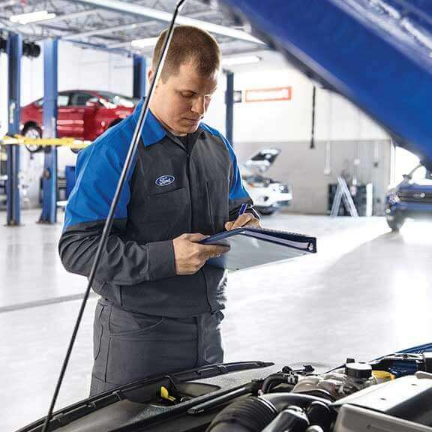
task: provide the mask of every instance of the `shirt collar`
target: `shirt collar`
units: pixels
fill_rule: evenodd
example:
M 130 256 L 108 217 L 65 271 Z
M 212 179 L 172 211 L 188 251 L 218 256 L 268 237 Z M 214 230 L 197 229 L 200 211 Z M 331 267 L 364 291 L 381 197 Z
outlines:
M 142 132 L 141 136 L 145 147 L 155 144 L 162 140 L 166 136 L 168 135 L 166 130 L 157 119 L 149 108 L 145 123 Z M 137 122 L 144 103 L 144 99 L 141 99 L 137 105 L 133 113 L 133 117 L 136 124 Z M 200 123 L 198 130 L 199 130 L 199 134 L 196 136 L 198 137 L 204 132 L 203 123 Z
M 149 146 L 155 144 L 163 139 L 166 135 L 166 131 L 164 127 L 160 123 L 149 109 L 145 123 L 142 132 L 141 137 L 145 146 Z M 133 117 L 136 123 L 137 122 L 142 109 L 144 103 L 144 99 L 142 99 L 137 105 L 133 113 Z

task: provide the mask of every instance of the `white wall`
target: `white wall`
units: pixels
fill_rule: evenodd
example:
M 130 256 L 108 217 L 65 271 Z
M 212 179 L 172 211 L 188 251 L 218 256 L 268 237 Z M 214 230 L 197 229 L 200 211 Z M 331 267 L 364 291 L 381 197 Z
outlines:
M 385 131 L 360 110 L 340 95 L 318 88 L 316 92 L 315 125 L 315 149 L 310 149 L 312 117 L 312 100 L 313 84 L 309 79 L 286 63 L 276 53 L 263 54 L 267 61 L 249 66 L 238 66 L 233 68 L 234 74 L 235 90 L 262 89 L 288 86 L 292 88 L 292 100 L 284 101 L 237 103 L 234 107 L 234 146 L 240 162 L 244 161 L 259 148 L 270 146 L 281 148 L 282 152 L 277 161 L 267 174 L 273 178 L 290 183 L 295 194 L 290 211 L 296 212 L 325 214 L 327 210 L 327 191 L 329 183 L 335 183 L 338 175 L 343 171 L 351 177 L 356 177 L 360 183 L 374 183 L 376 193 L 374 207 L 376 215 L 382 213 L 384 196 L 391 177 L 391 142 Z M 209 111 L 206 120 L 209 125 L 225 130 L 225 107 L 224 103 L 225 77 L 222 77 L 221 85 Z
M 292 87 L 292 99 L 287 101 L 235 103 L 234 116 L 234 143 L 257 141 L 271 142 L 309 140 L 311 135 L 313 83 L 301 73 L 288 64 L 277 53 L 257 53 L 266 60 L 261 63 L 249 65 L 232 67 L 234 74 L 235 90 L 260 89 L 282 87 Z M 316 99 L 315 139 L 320 140 L 375 140 L 388 139 L 386 132 L 365 114 L 343 97 L 332 92 L 317 88 Z M 210 125 L 215 124 L 220 127 L 225 127 L 225 122 L 221 120 L 225 113 L 224 96 L 225 88 L 225 77 L 221 75 L 221 82 L 206 119 Z
M 60 44 L 59 49 L 59 91 L 71 89 L 103 90 L 117 92 L 128 96 L 132 96 L 133 88 L 133 63 L 132 58 L 103 51 L 98 51 L 91 49 L 85 49 L 65 42 Z

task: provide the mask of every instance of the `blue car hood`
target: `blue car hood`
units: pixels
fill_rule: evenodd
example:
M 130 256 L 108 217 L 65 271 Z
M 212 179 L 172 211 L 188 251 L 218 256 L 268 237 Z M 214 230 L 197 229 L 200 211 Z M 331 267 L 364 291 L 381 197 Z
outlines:
M 233 15 L 248 22 L 258 37 L 283 53 L 308 76 L 323 83 L 328 87 L 342 94 L 370 115 L 390 132 L 396 143 L 417 154 L 429 168 L 432 164 L 432 2 L 427 0 L 221 0 Z

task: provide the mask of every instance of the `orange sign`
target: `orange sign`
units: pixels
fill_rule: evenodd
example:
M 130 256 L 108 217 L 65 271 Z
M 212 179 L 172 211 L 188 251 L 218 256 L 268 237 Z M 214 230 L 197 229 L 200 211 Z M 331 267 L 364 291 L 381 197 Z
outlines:
M 279 88 L 257 89 L 245 90 L 245 102 L 258 102 L 275 101 L 279 101 L 290 100 L 292 96 L 292 87 L 277 87 Z

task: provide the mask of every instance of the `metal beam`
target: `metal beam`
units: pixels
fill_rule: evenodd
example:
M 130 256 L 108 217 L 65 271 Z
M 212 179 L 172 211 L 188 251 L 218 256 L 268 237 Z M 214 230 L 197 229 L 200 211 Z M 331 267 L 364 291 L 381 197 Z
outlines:
M 11 34 L 8 39 L 7 45 L 8 63 L 8 134 L 12 136 L 20 133 L 20 107 L 21 103 L 20 99 L 22 44 L 22 37 L 18 34 Z M 7 202 L 7 226 L 17 226 L 21 225 L 20 210 L 19 176 L 20 164 L 20 145 L 9 145 L 7 148 L 7 182 L 6 186 Z
M 170 22 L 173 14 L 163 11 L 154 9 L 140 5 L 125 2 L 117 0 L 76 0 L 80 3 L 94 6 L 103 9 L 129 15 L 145 17 L 164 22 Z M 204 21 L 182 16 L 177 17 L 177 24 L 195 26 L 206 30 L 211 33 L 222 35 L 259 44 L 264 44 L 263 42 L 256 38 L 245 32 Z
M 43 119 L 44 129 L 43 134 L 44 138 L 56 138 L 57 134 L 57 108 L 58 86 L 58 39 L 49 39 L 44 42 L 44 92 Z M 42 213 L 39 222 L 53 224 L 57 222 L 57 147 L 53 146 L 45 149 L 43 180 L 42 181 L 43 192 Z
M 90 30 L 85 32 L 67 35 L 61 38 L 64 40 L 72 40 L 79 39 L 91 36 L 99 35 L 121 31 L 130 29 L 131 30 L 148 26 L 155 24 L 152 20 L 140 23 L 134 23 L 112 27 L 105 27 L 101 29 Z
M 146 92 L 146 72 L 147 68 L 146 62 L 146 58 L 142 56 L 138 55 L 134 55 L 133 58 L 133 97 L 140 99 L 145 96 Z
M 61 38 L 64 40 L 72 40 L 81 39 L 85 37 L 103 35 L 103 34 L 112 33 L 129 30 L 132 31 L 138 28 L 148 27 L 152 27 L 159 23 L 159 21 L 148 20 L 144 22 L 140 22 L 125 24 L 113 27 L 106 27 L 88 31 L 80 33 L 70 34 Z M 131 40 L 124 42 L 118 42 L 111 44 L 106 45 L 109 48 L 115 48 L 122 47 L 130 45 Z M 202 12 L 197 12 L 190 15 L 191 18 L 196 18 L 209 15 L 209 11 L 200 11 Z
M 226 137 L 229 142 L 233 145 L 233 136 L 234 114 L 234 73 L 230 71 L 226 71 L 226 77 L 227 81 L 226 82 Z

